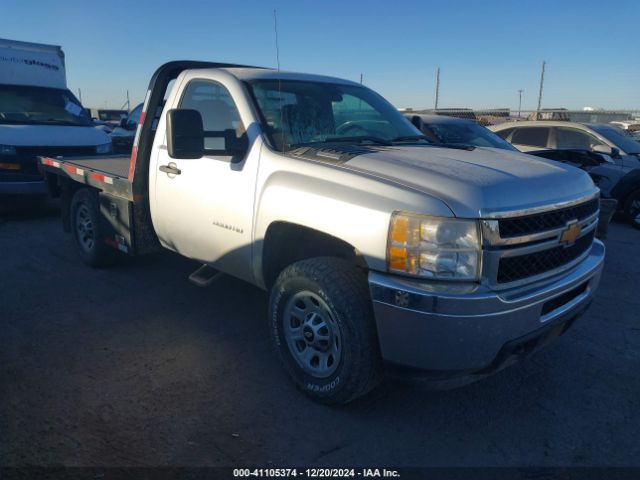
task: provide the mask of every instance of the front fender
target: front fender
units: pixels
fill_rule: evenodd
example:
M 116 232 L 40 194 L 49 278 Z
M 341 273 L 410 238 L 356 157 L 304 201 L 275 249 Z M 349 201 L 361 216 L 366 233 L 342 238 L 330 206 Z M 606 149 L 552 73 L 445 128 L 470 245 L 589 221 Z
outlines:
M 425 194 L 394 183 L 390 181 L 350 171 L 347 167 L 285 156 L 268 150 L 261 160 L 255 215 L 253 261 L 255 278 L 259 281 L 263 279 L 262 260 L 264 239 L 268 228 L 273 222 L 285 222 L 313 229 L 335 237 L 353 246 L 364 259 L 371 270 L 386 271 L 386 248 L 390 216 L 395 211 L 407 211 L 449 217 L 454 215 L 444 202 Z

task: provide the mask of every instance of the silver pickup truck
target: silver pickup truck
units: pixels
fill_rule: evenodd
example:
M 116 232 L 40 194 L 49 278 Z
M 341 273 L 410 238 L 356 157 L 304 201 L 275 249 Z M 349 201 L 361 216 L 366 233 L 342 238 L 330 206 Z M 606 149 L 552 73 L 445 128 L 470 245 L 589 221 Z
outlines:
M 295 383 L 315 400 L 343 404 L 368 392 L 381 380 L 383 371 L 394 367 L 436 380 L 477 378 L 495 372 L 562 334 L 588 306 L 597 287 L 604 259 L 604 245 L 594 238 L 599 208 L 599 192 L 587 174 L 576 168 L 505 150 L 429 143 L 393 106 L 365 86 L 341 79 L 216 63 L 177 61 L 161 66 L 151 79 L 131 156 L 40 158 L 51 192 L 62 197 L 63 226 L 74 234 L 80 256 L 89 266 L 102 267 L 113 264 L 118 250 L 133 256 L 167 248 L 203 264 L 190 278 L 198 285 L 208 285 L 227 273 L 270 291 L 269 325 L 274 346 L 283 365 Z

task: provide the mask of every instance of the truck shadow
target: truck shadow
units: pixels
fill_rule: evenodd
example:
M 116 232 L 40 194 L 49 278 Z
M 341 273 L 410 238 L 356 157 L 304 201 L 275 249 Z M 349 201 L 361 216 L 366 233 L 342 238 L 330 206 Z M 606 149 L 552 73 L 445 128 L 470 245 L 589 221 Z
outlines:
M 0 196 L 0 223 L 8 221 L 14 221 L 31 220 L 39 218 L 58 215 L 60 209 L 58 200 L 49 198 L 20 196 Z

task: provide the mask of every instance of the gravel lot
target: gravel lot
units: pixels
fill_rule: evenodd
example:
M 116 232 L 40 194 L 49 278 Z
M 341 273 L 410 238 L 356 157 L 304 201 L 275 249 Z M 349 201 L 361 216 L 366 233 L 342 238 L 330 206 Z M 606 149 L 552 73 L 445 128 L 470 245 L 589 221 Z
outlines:
M 131 260 L 109 270 L 90 270 L 79 262 L 70 236 L 63 234 L 56 211 L 44 216 L 4 215 L 0 220 L 0 465 L 147 466 L 170 465 L 208 466 L 287 465 L 309 466 L 352 465 L 415 466 L 553 466 L 557 465 L 640 466 L 640 291 L 640 257 L 637 253 L 640 232 L 622 224 L 611 225 L 605 273 L 594 304 L 566 335 L 532 358 L 483 381 L 452 391 L 430 391 L 414 382 L 390 380 L 370 396 L 347 407 L 331 408 L 311 403 L 290 384 L 271 351 L 266 322 L 267 294 L 229 276 L 208 289 L 195 288 L 186 278 L 198 266 L 171 253 Z

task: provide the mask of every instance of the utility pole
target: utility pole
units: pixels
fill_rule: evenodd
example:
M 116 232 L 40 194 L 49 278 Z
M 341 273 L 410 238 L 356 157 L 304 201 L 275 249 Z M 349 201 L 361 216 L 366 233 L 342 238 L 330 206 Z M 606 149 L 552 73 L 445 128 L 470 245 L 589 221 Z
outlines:
M 81 90 L 82 89 L 78 88 L 78 94 L 80 103 L 82 106 L 82 97 Z
M 434 109 L 438 108 L 439 97 L 440 81 L 440 67 L 437 68 L 436 77 L 436 84 L 435 101 L 435 105 Z
M 131 110 L 130 107 L 130 103 L 129 92 L 127 89 L 127 111 L 129 112 Z
M 519 97 L 518 116 L 519 119 L 521 116 L 521 108 L 522 98 L 522 94 L 524 90 L 523 89 L 519 89 L 518 91 Z
M 542 64 L 540 82 L 539 93 L 537 109 L 536 114 L 536 120 L 540 120 L 540 113 L 542 97 L 543 92 L 544 78 L 546 63 L 546 61 L 543 61 Z
M 361 72 L 360 77 L 360 84 L 363 84 L 363 75 Z

